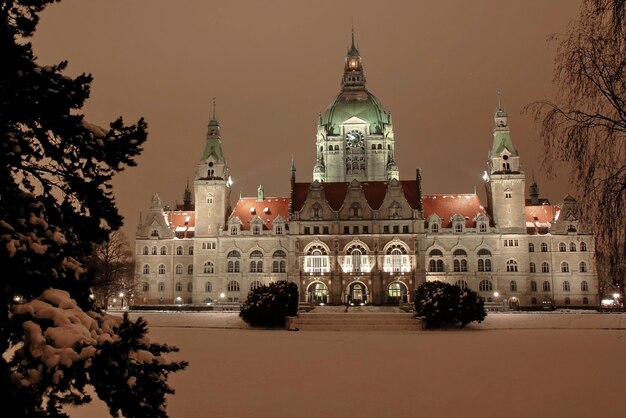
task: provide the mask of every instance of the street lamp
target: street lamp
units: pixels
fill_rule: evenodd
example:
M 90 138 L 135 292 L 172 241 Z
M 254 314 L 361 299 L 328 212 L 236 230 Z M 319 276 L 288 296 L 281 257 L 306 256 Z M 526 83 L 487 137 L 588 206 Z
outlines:
M 125 308 L 124 307 L 124 293 L 122 292 L 120 292 L 118 296 L 120 297 L 121 309 Z

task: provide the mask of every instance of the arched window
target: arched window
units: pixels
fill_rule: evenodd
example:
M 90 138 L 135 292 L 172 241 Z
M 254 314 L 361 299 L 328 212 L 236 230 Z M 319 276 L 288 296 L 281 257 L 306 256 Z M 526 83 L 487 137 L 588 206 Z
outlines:
M 149 253 L 149 248 L 146 246 L 144 246 L 142 250 L 142 254 L 144 255 L 148 255 Z
M 438 249 L 433 249 L 429 254 L 430 257 L 435 257 L 439 256 L 439 257 L 443 256 L 443 253 Z
M 164 292 L 165 290 L 165 283 L 163 282 L 159 282 L 158 285 L 158 291 L 160 292 Z
M 143 274 L 146 275 L 150 274 L 150 266 L 148 264 L 144 264 L 142 270 Z
M 566 273 L 570 272 L 569 271 L 569 264 L 565 261 L 561 263 L 561 272 Z
M 536 292 L 537 290 L 537 282 L 535 281 L 531 281 L 531 290 L 532 292 Z
M 570 305 L 571 301 L 569 297 L 565 297 L 564 301 L 565 305 Z
M 453 253 L 454 258 L 453 263 L 453 268 L 455 272 L 467 272 L 467 254 L 465 250 L 461 249 L 456 249 Z
M 325 247 L 321 245 L 313 245 L 307 250 L 307 254 L 305 257 L 305 263 L 304 268 L 305 272 L 312 273 L 329 272 L 329 258 Z
M 492 263 L 491 258 L 492 256 L 491 251 L 485 248 L 480 248 L 477 253 L 478 259 L 478 272 L 490 272 L 492 269 Z
M 164 246 L 163 245 L 160 249 L 160 255 L 167 255 L 167 248 Z
M 464 280 L 457 280 L 455 284 L 457 286 L 464 290 L 467 289 L 468 289 L 468 285 L 466 281 Z
M 529 267 L 530 273 L 536 273 L 536 264 L 534 262 L 530 262 L 530 263 Z
M 228 258 L 240 258 L 241 256 L 239 252 L 235 250 L 231 250 L 227 255 Z
M 260 235 L 261 231 L 261 226 L 259 225 L 253 225 L 252 230 L 253 235 Z
M 232 225 L 230 228 L 230 235 L 238 235 L 239 227 L 235 225 Z
M 151 254 L 153 255 L 157 255 L 157 247 L 155 246 L 153 246 L 151 250 Z
M 255 250 L 251 252 L 250 257 L 251 258 L 261 258 L 263 257 L 263 253 L 259 250 Z
M 588 283 L 587 281 L 582 281 L 581 284 L 581 291 L 587 292 L 589 290 Z
M 541 267 L 541 269 L 542 273 L 546 273 L 550 272 L 550 267 L 548 263 L 546 262 L 542 262 Z
M 570 250 L 571 252 L 575 252 L 577 248 L 576 249 L 576 244 L 575 242 L 571 242 L 570 245 Z
M 227 291 L 230 292 L 239 292 L 240 290 L 240 286 L 238 282 L 236 281 L 229 281 L 227 285 Z
M 204 263 L 203 269 L 203 273 L 207 274 L 211 274 L 214 273 L 214 266 L 213 262 L 209 261 L 208 261 Z
M 351 205 L 350 210 L 350 217 L 360 217 L 361 215 L 361 210 L 362 212 L 361 206 L 357 203 L 355 202 Z
M 193 264 L 189 264 L 187 267 L 187 272 L 189 275 L 193 274 Z
M 286 257 L 286 253 L 282 250 L 275 250 L 272 256 L 274 258 L 284 258 Z
M 565 252 L 567 247 L 565 243 L 561 242 L 558 247 L 559 248 L 559 252 Z
M 175 286 L 176 293 L 177 292 L 182 292 L 183 288 L 182 283 L 178 282 L 177 282 Z
M 183 248 L 182 246 L 178 246 L 176 249 L 176 255 L 183 255 Z
M 149 292 L 149 283 L 145 282 L 143 282 L 142 285 L 142 291 L 145 292 Z
M 513 292 L 517 292 L 517 285 L 516 281 L 510 281 L 510 291 Z
M 543 242 L 545 243 L 541 243 L 540 248 L 541 248 L 541 252 L 548 252 L 548 247 L 547 243 Z
M 581 242 L 580 245 L 580 251 L 582 252 L 586 252 L 587 250 L 587 244 L 585 242 Z
M 566 292 L 570 292 L 571 288 L 570 286 L 570 282 L 568 281 L 564 281 L 562 287 L 563 285 L 563 291 Z
M 160 264 L 158 267 L 158 274 L 162 275 L 166 273 L 166 268 L 164 264 Z
M 491 281 L 487 280 L 482 280 L 479 284 L 479 291 L 483 291 L 484 292 L 488 291 L 492 291 L 492 285 Z
M 518 266 L 516 261 L 512 259 L 506 261 L 506 271 L 509 272 L 517 272 L 518 270 Z
M 579 263 L 579 271 L 583 273 L 588 271 L 587 266 L 587 264 L 583 261 Z
M 262 286 L 262 284 L 259 280 L 251 282 L 250 289 L 251 291 L 256 289 Z
M 542 287 L 544 292 L 550 292 L 550 287 L 551 289 L 550 282 L 546 281 L 545 281 L 544 280 Z
M 188 249 L 188 255 L 193 255 L 194 253 L 193 248 L 195 247 L 191 246 Z
M 207 281 L 205 285 L 205 291 L 208 292 L 212 292 L 212 283 L 209 281 Z
M 459 222 L 456 222 L 454 226 L 454 232 L 457 233 L 462 233 L 463 231 L 463 223 Z
M 431 233 L 438 233 L 439 231 L 439 224 L 437 223 L 432 223 L 430 226 Z
M 486 233 L 487 231 L 487 224 L 485 222 L 481 222 L 480 224 L 479 222 L 479 232 L 482 233 Z
M 182 264 L 177 264 L 175 267 L 175 274 L 183 274 L 183 268 Z
M 239 252 L 235 250 L 231 250 L 227 255 L 228 260 L 227 263 L 227 272 L 233 273 L 238 272 L 236 273 L 240 272 L 240 261 L 238 260 L 241 256 Z
M 250 261 L 250 267 L 249 271 L 253 273 L 259 273 L 263 272 L 263 261 L 261 260 L 256 261 L 252 260 L 254 261 Z
M 534 252 L 535 250 L 534 245 L 533 243 L 529 243 L 528 246 L 528 251 L 530 252 Z

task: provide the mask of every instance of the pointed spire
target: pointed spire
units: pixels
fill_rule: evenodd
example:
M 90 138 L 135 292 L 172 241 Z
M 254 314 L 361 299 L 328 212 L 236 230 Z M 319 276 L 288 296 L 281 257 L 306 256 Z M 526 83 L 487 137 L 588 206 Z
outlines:
M 498 102 L 498 110 L 504 110 L 502 109 L 501 98 L 501 93 L 500 89 L 497 90 Z
M 218 120 L 216 118 L 216 99 L 214 96 L 212 100 L 213 104 L 213 115 L 212 119 L 214 120 Z
M 263 202 L 264 200 L 264 190 L 262 186 L 263 185 L 259 185 L 258 189 L 257 190 L 257 201 L 259 202 Z
M 291 172 L 295 172 L 296 170 L 294 156 L 292 153 L 291 158 L 291 163 L 290 170 Z
M 356 50 L 355 42 L 354 27 L 354 20 L 352 17 L 352 26 L 351 31 L 352 29 L 351 39 L 352 37 L 351 49 Z

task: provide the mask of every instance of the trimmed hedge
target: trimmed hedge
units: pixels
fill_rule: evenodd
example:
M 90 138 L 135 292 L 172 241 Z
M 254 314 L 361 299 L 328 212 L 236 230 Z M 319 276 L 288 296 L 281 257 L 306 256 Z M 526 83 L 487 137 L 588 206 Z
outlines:
M 282 280 L 258 287 L 250 292 L 241 309 L 239 316 L 248 324 L 255 327 L 284 327 L 286 318 L 297 315 L 299 294 L 297 284 Z
M 415 308 L 417 316 L 422 317 L 425 322 L 427 328 L 438 328 L 454 326 L 458 326 L 463 327 L 467 324 L 474 321 L 482 322 L 486 316 L 486 312 L 484 308 L 484 300 L 474 291 L 467 289 L 462 289 L 458 286 L 437 281 L 423 283 L 415 292 Z

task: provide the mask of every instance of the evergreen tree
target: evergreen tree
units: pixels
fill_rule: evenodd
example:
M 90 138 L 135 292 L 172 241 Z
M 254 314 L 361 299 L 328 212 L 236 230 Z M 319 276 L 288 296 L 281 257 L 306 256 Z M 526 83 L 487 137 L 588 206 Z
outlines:
M 114 175 L 129 166 L 133 166 L 146 138 L 146 125 L 142 119 L 133 125 L 125 125 L 120 117 L 104 129 L 88 123 L 80 111 L 89 94 L 90 75 L 83 75 L 73 78 L 64 75 L 65 62 L 50 66 L 36 64 L 31 44 L 24 41 L 34 34 L 40 12 L 54 0 L 8 0 L 0 3 L 0 49 L 3 63 L 0 67 L 0 262 L 3 271 L 0 298 L 0 342 L 3 356 L 0 360 L 0 390 L 3 394 L 3 414 L 12 417 L 64 416 L 61 406 L 88 402 L 84 386 L 91 384 L 114 412 L 121 408 L 125 416 L 164 417 L 164 395 L 172 391 L 166 380 L 168 373 L 186 367 L 184 362 L 168 362 L 160 356 L 176 348 L 145 342 L 145 323 L 108 316 L 96 310 L 90 298 L 90 276 L 80 264 L 88 257 L 93 246 L 106 240 L 110 232 L 119 228 L 123 222 L 113 199 L 111 181 Z M 135 381 L 143 390 L 109 390 L 123 377 L 129 386 Z
M 484 301 L 480 298 L 476 292 L 468 289 L 462 289 L 458 286 L 439 281 L 430 281 L 422 284 L 415 292 L 415 307 L 417 316 L 422 317 L 427 327 L 432 328 L 437 328 L 453 326 L 459 326 L 463 327 L 472 321 L 482 322 L 486 316 L 486 312 L 484 308 Z

